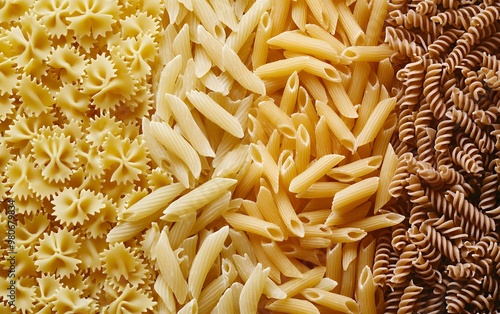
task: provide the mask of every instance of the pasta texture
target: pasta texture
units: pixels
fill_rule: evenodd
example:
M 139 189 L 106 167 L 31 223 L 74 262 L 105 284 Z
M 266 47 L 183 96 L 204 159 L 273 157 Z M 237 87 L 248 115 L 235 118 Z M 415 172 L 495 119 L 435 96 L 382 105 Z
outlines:
M 398 308 L 402 311 L 438 307 L 452 311 L 494 309 L 497 298 L 498 250 L 495 234 L 498 217 L 498 88 L 498 5 L 473 3 L 467 11 L 463 3 L 442 1 L 416 3 L 356 0 L 216 0 L 80 1 L 8 0 L 0 4 L 0 193 L 4 210 L 0 211 L 0 252 L 17 252 L 15 284 L 10 281 L 8 262 L 2 263 L 0 287 L 15 286 L 15 303 L 3 290 L 0 294 L 0 313 L 280 313 L 381 313 Z M 15 242 L 9 234 L 13 218 L 16 222 Z
M 421 1 L 417 5 L 390 0 L 385 42 L 396 51 L 390 58 L 398 79 L 393 85 L 392 95 L 396 96 L 397 126 L 391 141 L 397 160 L 393 162 L 395 172 L 388 191 L 392 198 L 378 210 L 385 213 L 398 213 L 406 218 L 378 239 L 373 274 L 378 287 L 384 291 L 387 313 L 421 312 L 426 313 L 497 313 L 500 308 L 496 291 L 490 289 L 499 281 L 495 247 L 498 242 L 498 211 L 500 204 L 498 181 L 499 134 L 498 95 L 493 74 L 498 72 L 497 56 L 500 46 L 499 36 L 498 1 L 470 2 L 462 1 Z

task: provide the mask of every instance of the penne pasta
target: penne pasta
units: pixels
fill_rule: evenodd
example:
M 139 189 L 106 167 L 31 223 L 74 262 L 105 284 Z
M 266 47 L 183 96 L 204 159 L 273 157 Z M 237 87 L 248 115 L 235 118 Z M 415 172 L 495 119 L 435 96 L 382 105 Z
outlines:
M 404 220 L 404 216 L 399 214 L 393 213 L 389 213 L 385 214 L 382 214 L 369 217 L 353 222 L 343 225 L 343 227 L 356 227 L 362 229 L 367 232 L 368 232 L 396 225 L 400 223 Z
M 261 65 L 253 71 L 262 79 L 267 79 L 279 77 L 289 76 L 294 72 L 298 72 L 302 70 L 306 65 L 310 57 L 304 56 L 285 59 L 283 59 Z
M 358 116 L 355 108 L 345 89 L 342 85 L 337 82 L 328 81 L 324 81 L 327 90 L 335 106 L 342 115 L 347 118 L 357 118 Z
M 332 169 L 326 174 L 330 177 L 338 181 L 345 182 L 350 182 L 362 177 L 374 171 L 379 168 L 382 162 L 382 156 L 374 156 L 361 159 Z
M 389 144 L 382 164 L 380 172 L 380 176 L 379 187 L 376 194 L 374 209 L 374 213 L 377 213 L 391 198 L 389 191 L 389 186 L 393 179 L 394 174 L 396 171 L 398 162 L 398 158 L 391 144 Z
M 356 21 L 352 13 L 344 1 L 335 2 L 335 6 L 338 12 L 339 16 L 339 20 L 348 38 L 351 45 L 356 46 L 363 46 L 366 42 L 366 38 L 365 34 L 360 27 Z
M 375 0 L 371 3 L 372 5 L 372 10 L 368 21 L 366 35 L 366 46 L 376 46 L 378 43 L 381 36 L 385 20 L 389 7 L 387 1 L 381 0 Z
M 265 85 L 261 79 L 247 68 L 242 62 L 236 52 L 231 49 L 228 45 L 224 45 L 222 52 L 222 64 L 224 67 L 238 83 L 247 89 L 256 93 L 263 95 L 267 94 L 266 93 Z
M 313 38 L 297 31 L 287 31 L 273 37 L 268 40 L 269 46 L 309 55 L 316 57 L 323 60 L 327 60 L 333 63 L 338 63 L 339 59 L 336 50 L 332 48 L 329 44 L 319 39 Z
M 331 231 L 331 235 L 329 235 L 329 237 L 333 243 L 350 243 L 359 241 L 364 238 L 367 234 L 364 230 L 357 228 L 332 228 Z
M 217 103 L 211 98 L 207 95 L 198 91 L 193 90 L 185 94 L 193 106 L 202 114 L 208 119 L 232 135 L 238 138 L 242 138 L 244 135 L 241 125 L 237 119 L 225 110 Z
M 377 313 L 376 305 L 375 300 L 375 292 L 376 288 L 373 280 L 373 276 L 369 266 L 368 265 L 363 268 L 358 280 L 357 290 L 356 292 L 361 312 L 362 314 L 369 313 Z
M 295 138 L 296 131 L 292 121 L 290 117 L 277 106 L 274 102 L 270 101 L 263 101 L 259 102 L 258 106 L 263 115 L 272 123 L 274 127 L 280 131 L 284 136 L 291 138 Z
M 288 298 L 292 297 L 298 294 L 305 289 L 310 288 L 308 287 L 313 287 L 319 283 L 323 277 L 325 273 L 325 267 L 321 266 L 318 266 L 302 274 L 302 278 L 294 278 L 290 280 L 283 284 L 279 285 L 279 289 L 280 289 L 286 294 Z
M 325 175 L 336 165 L 346 157 L 340 155 L 334 154 L 329 154 L 331 155 L 326 155 L 317 160 L 313 163 L 303 172 L 293 179 L 290 184 L 289 191 L 295 193 L 299 193 L 305 191 L 309 187 L 315 182 Z
M 250 314 L 257 313 L 258 303 L 260 297 L 263 291 L 266 279 L 267 280 L 270 269 L 268 268 L 262 269 L 262 264 L 258 263 L 257 265 L 246 282 L 241 292 L 239 299 L 239 305 L 240 313 L 245 314 Z
M 188 285 L 191 296 L 196 299 L 199 297 L 203 284 L 212 265 L 222 249 L 222 247 L 228 235 L 229 227 L 225 226 L 216 232 L 212 233 L 204 240 L 195 256 L 188 275 Z
M 348 47 L 342 52 L 341 56 L 346 58 L 347 60 L 354 61 L 379 62 L 385 59 L 390 57 L 394 52 L 388 45 L 380 45 L 378 46 L 352 46 Z
M 330 309 L 342 312 L 343 313 L 359 313 L 359 306 L 356 301 L 351 298 L 338 294 L 326 291 L 316 288 L 307 288 L 301 293 L 310 301 L 322 305 Z
M 375 108 L 368 119 L 365 125 L 360 133 L 356 138 L 356 143 L 358 147 L 362 146 L 368 143 L 373 141 L 383 126 L 386 120 L 390 113 L 394 108 L 396 104 L 396 98 L 392 97 L 381 101 Z
M 283 233 L 279 227 L 273 223 L 265 221 L 259 218 L 241 214 L 234 212 L 226 212 L 223 216 L 226 220 L 235 230 L 239 230 L 248 232 L 254 234 L 276 241 L 282 241 L 284 238 Z
M 178 221 L 181 217 L 196 211 L 202 207 L 215 200 L 225 194 L 229 188 L 236 184 L 236 180 L 227 178 L 214 178 L 197 187 L 173 202 L 169 205 L 166 208 L 163 212 L 164 216 L 160 218 L 167 221 Z
M 266 304 L 266 309 L 278 312 L 294 314 L 313 313 L 320 314 L 320 313 L 316 306 L 307 300 L 303 300 L 294 298 L 288 298 L 281 300 L 276 300 L 267 305 Z
M 251 58 L 252 65 L 252 69 L 255 69 L 262 65 L 266 63 L 267 59 L 268 51 L 268 47 L 267 40 L 271 37 L 273 26 L 277 21 L 270 18 L 269 12 L 264 12 L 261 17 L 257 28 L 254 43 L 254 47 Z M 282 1 L 281 3 L 286 1 Z
M 292 1 L 292 12 L 291 17 L 296 26 L 302 31 L 305 31 L 305 27 L 307 22 L 307 18 L 308 10 L 307 3 L 304 1 Z
M 341 214 L 345 213 L 365 202 L 375 193 L 378 188 L 379 182 L 379 177 L 371 177 L 358 182 L 353 184 L 339 192 L 335 195 L 332 204 L 332 211 Z
M 331 132 L 335 135 L 342 145 L 352 152 L 356 150 L 355 137 L 342 120 L 335 112 L 332 108 L 325 103 L 317 100 L 316 105 L 316 109 L 319 115 L 324 117 L 327 125 Z

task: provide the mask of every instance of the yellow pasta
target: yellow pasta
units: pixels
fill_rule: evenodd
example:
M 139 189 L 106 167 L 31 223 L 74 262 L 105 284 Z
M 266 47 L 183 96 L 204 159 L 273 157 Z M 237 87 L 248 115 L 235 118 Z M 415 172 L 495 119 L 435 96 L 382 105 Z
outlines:
M 332 169 L 326 174 L 337 181 L 346 182 L 354 181 L 355 179 L 360 178 L 374 171 L 379 168 L 382 162 L 382 156 L 374 156 L 361 159 Z
M 363 180 L 359 182 L 353 184 L 339 192 L 335 195 L 332 204 L 332 210 L 340 214 L 346 213 L 348 211 L 363 203 L 370 197 L 375 193 L 378 188 L 379 182 L 379 177 L 372 177 Z
M 318 114 L 324 117 L 325 121 L 329 128 L 331 132 L 335 135 L 342 145 L 346 147 L 349 151 L 356 151 L 356 145 L 354 136 L 346 125 L 330 106 L 323 102 L 317 100 L 316 107 Z
M 338 294 L 321 290 L 316 288 L 306 288 L 302 294 L 310 301 L 322 305 L 330 309 L 338 311 L 345 313 L 359 313 L 359 305 L 351 298 Z
M 269 268 L 262 269 L 262 264 L 258 263 L 257 265 L 246 282 L 241 292 L 239 305 L 240 313 L 245 314 L 252 314 L 257 312 L 258 301 L 262 292 L 264 288 L 265 281 L 269 273 Z
M 304 56 L 285 59 L 283 59 L 268 63 L 260 66 L 253 72 L 263 79 L 287 76 L 291 75 L 294 72 L 298 72 L 302 70 L 306 65 L 310 57 Z
M 359 61 L 374 62 L 378 62 L 390 57 L 394 52 L 388 45 L 380 45 L 378 46 L 354 46 L 348 47 L 342 52 L 342 56 L 346 58 L 351 61 Z
M 289 191 L 295 193 L 299 193 L 304 191 L 315 182 L 322 177 L 337 164 L 345 158 L 340 155 L 333 154 L 329 155 L 326 155 L 322 157 L 315 162 L 303 172 L 293 179 L 290 184 Z
M 269 14 L 266 10 L 262 15 L 258 24 L 254 42 L 254 47 L 251 58 L 252 64 L 252 68 L 255 69 L 264 64 L 267 60 L 268 48 L 267 40 L 271 37 L 273 26 L 276 20 L 270 18 Z
M 280 228 L 274 224 L 255 217 L 245 215 L 237 213 L 232 212 L 228 212 L 223 215 L 230 225 L 237 230 L 241 230 L 255 234 L 277 241 L 282 241 L 284 237 L 282 232 Z
M 362 130 L 356 139 L 356 143 L 359 147 L 373 141 L 385 122 L 390 113 L 394 108 L 396 104 L 396 98 L 392 97 L 382 101 L 376 106 L 366 123 Z
M 222 52 L 222 64 L 227 71 L 234 77 L 236 81 L 249 90 L 259 94 L 264 95 L 265 93 L 265 86 L 261 79 L 247 68 L 241 61 L 237 54 L 228 46 L 224 45 Z

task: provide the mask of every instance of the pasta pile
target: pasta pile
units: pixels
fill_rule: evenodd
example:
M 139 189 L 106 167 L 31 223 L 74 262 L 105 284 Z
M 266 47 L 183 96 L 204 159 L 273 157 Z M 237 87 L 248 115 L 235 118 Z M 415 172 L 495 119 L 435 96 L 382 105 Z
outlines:
M 499 172 L 500 167 L 499 90 L 497 82 L 500 77 L 498 55 L 500 47 L 500 4 L 496 1 L 425 1 L 415 3 L 391 2 L 385 41 L 397 52 L 391 58 L 397 70 L 398 83 L 398 125 L 392 142 L 399 157 L 393 183 L 389 187 L 390 195 L 396 198 L 383 208 L 404 215 L 405 219 L 402 223 L 381 234 L 376 249 L 373 275 L 377 285 L 384 288 L 386 301 L 386 313 L 394 313 L 420 311 L 424 313 L 497 313 L 500 309 L 499 295 L 500 259 L 498 225 L 500 211 Z
M 396 213 L 378 213 L 390 198 L 389 187 L 398 159 L 389 141 L 394 130 L 396 98 L 391 94 L 394 71 L 388 58 L 395 51 L 382 43 L 384 22 L 388 8 L 386 0 L 366 1 L 214 1 L 194 0 L 172 1 L 20 1 L 5 1 L 0 8 L 1 193 L 18 211 L 16 222 L 15 311 L 22 313 L 193 313 L 319 312 L 372 313 L 384 310 L 382 289 L 376 290 L 371 270 L 376 242 L 372 231 L 399 224 L 405 217 Z M 10 287 L 9 261 L 3 259 L 0 283 L 3 292 Z M 1 214 L 0 234 L 4 240 L 11 225 L 5 209 Z M 0 312 L 10 311 L 9 299 L 2 293 Z M 1 242 L 2 257 L 9 253 L 10 246 Z

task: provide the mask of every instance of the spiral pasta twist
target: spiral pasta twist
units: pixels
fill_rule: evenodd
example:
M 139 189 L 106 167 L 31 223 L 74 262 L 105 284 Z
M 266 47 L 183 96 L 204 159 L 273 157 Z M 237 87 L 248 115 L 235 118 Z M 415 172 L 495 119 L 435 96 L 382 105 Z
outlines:
M 490 25 L 496 21 L 500 18 L 500 11 L 498 7 L 496 6 L 488 6 L 482 10 L 472 18 L 470 25 L 474 27 L 483 28 L 484 28 L 489 25 Z
M 448 10 L 439 13 L 431 17 L 431 20 L 444 26 L 448 25 L 448 24 L 453 26 L 457 29 L 463 28 L 468 30 L 472 17 L 479 13 L 481 9 L 478 5 L 470 5 L 468 6 L 459 8 L 455 10 Z
M 493 150 L 495 145 L 489 136 L 475 124 L 472 120 L 464 111 L 457 109 L 453 108 L 453 110 L 446 113 L 446 116 L 456 123 L 461 127 L 464 128 L 464 132 L 470 136 L 478 146 L 483 153 L 491 153 Z
M 490 209 L 494 207 L 496 203 L 497 193 L 497 188 L 499 184 L 499 178 L 497 173 L 490 172 L 486 172 L 483 178 L 481 186 L 481 191 L 480 200 L 478 206 L 481 210 L 486 210 Z
M 449 313 L 459 313 L 464 310 L 464 309 L 476 296 L 480 290 L 481 281 L 473 277 L 466 285 L 459 290 L 454 298 L 447 298 L 447 304 L 446 308 Z
M 475 225 L 479 228 L 485 233 L 487 233 L 492 230 L 495 230 L 495 222 L 492 218 L 481 212 L 472 204 L 466 199 L 464 193 L 457 191 L 455 192 L 449 191 L 445 197 L 450 202 L 452 202 L 454 208 L 460 216 L 466 219 Z
M 423 287 L 417 286 L 419 285 L 414 284 L 413 279 L 409 284 L 404 290 L 402 297 L 401 295 L 401 300 L 399 304 L 399 309 L 397 313 L 400 314 L 407 313 L 411 312 L 413 307 L 417 300 L 420 294 L 423 290 Z
M 431 223 L 426 221 L 420 226 L 420 231 L 426 235 L 426 236 L 432 244 L 434 246 L 445 256 L 454 261 L 459 261 L 460 257 L 459 248 L 456 246 L 448 239 L 442 235 L 433 227 L 432 228 Z

